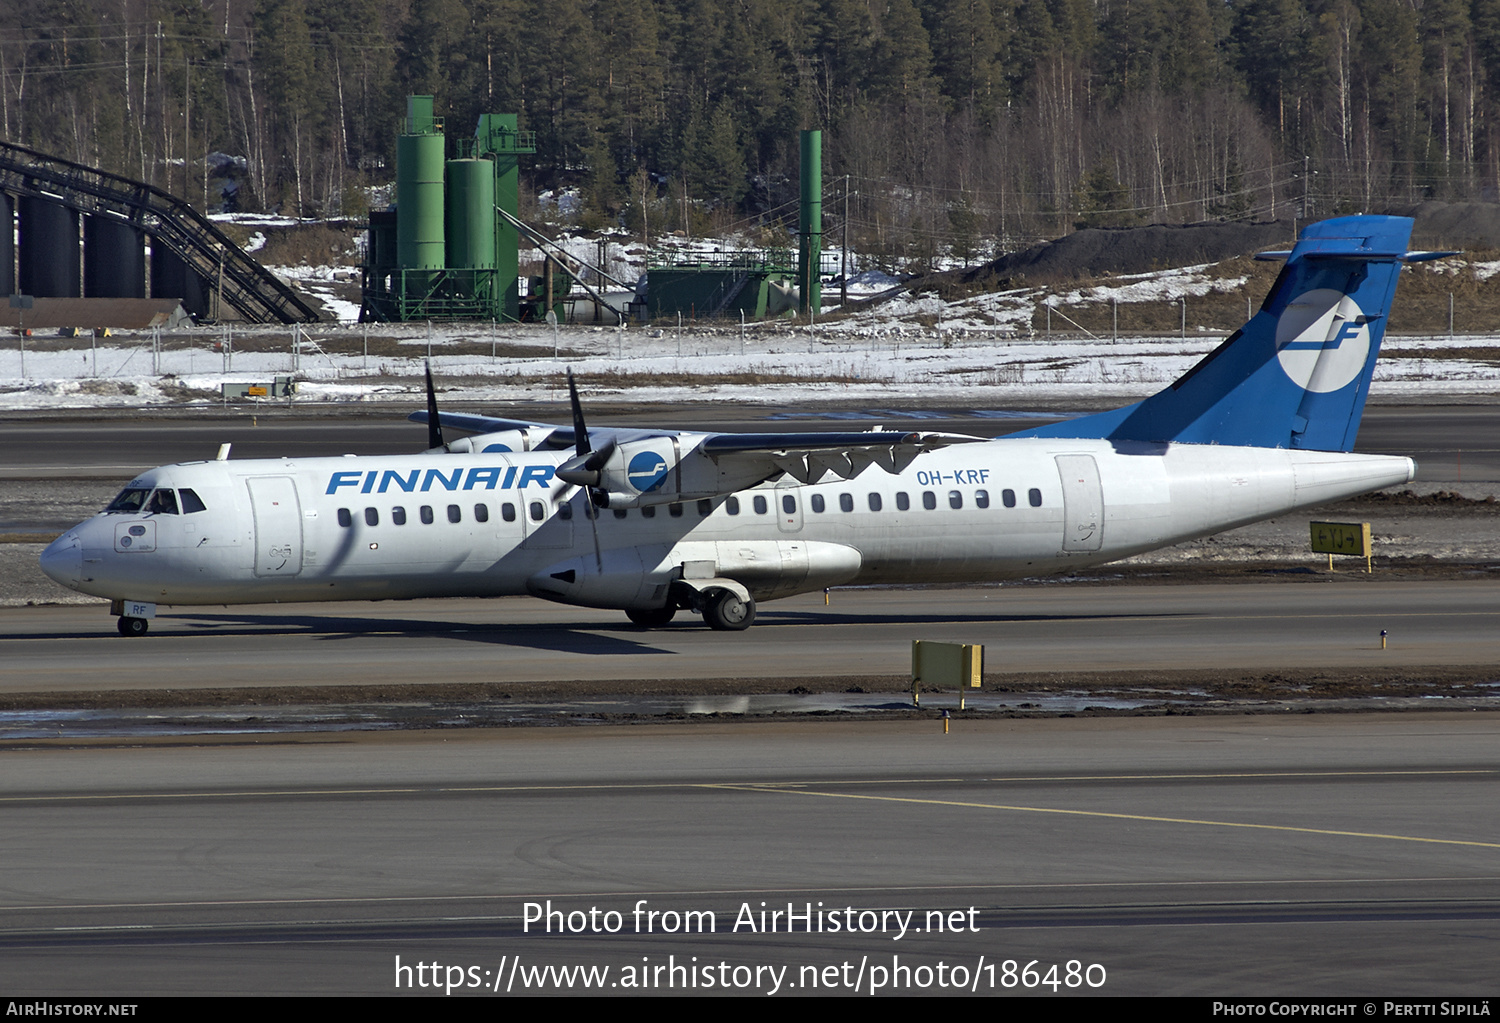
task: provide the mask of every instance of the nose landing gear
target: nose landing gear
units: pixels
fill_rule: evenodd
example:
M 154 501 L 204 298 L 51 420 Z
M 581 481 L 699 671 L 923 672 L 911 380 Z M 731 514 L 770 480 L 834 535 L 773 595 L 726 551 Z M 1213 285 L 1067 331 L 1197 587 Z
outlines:
M 149 623 L 147 619 L 121 615 L 117 621 L 118 632 L 123 636 L 137 637 L 146 635 L 149 629 Z

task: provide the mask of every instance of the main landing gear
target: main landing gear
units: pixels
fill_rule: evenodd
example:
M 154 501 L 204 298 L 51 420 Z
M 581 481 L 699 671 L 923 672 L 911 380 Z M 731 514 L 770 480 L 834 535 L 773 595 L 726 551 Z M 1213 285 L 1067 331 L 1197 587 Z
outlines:
M 117 629 L 122 636 L 137 637 L 146 635 L 149 629 L 149 623 L 147 619 L 121 615 L 117 621 Z
M 719 631 L 743 631 L 751 625 L 755 616 L 755 607 L 753 599 L 745 600 L 729 590 L 722 589 L 713 591 L 707 597 L 703 611 L 705 623 L 712 629 Z
M 755 617 L 755 604 L 753 598 L 742 598 L 731 590 L 715 588 L 700 597 L 694 592 L 690 610 L 702 614 L 706 625 L 715 631 L 743 631 L 751 625 Z M 663 627 L 672 621 L 678 609 L 677 603 L 670 603 L 660 608 L 650 609 L 627 609 L 625 613 L 631 622 L 643 628 Z

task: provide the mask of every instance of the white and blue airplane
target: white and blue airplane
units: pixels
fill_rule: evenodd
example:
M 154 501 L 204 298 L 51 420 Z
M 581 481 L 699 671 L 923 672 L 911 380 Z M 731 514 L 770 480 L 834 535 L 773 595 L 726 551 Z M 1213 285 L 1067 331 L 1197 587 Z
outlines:
M 639 626 L 665 626 L 680 608 L 700 614 L 712 629 L 737 630 L 750 626 L 758 602 L 845 584 L 974 582 L 1041 575 L 1091 566 L 1413 479 L 1410 458 L 1351 453 L 1402 264 L 1443 254 L 1407 252 L 1412 222 L 1400 217 L 1354 216 L 1309 225 L 1291 251 L 1262 254 L 1286 263 L 1255 316 L 1171 386 L 1137 404 L 995 439 L 915 432 L 725 434 L 586 428 L 575 389 L 571 428 L 438 411 L 428 384 L 429 451 L 415 455 L 245 460 L 218 459 L 159 467 L 137 475 L 102 513 L 66 531 L 41 554 L 42 570 L 67 588 L 109 599 L 122 635 L 144 635 L 159 606 L 528 594 L 568 604 L 623 610 Z M 473 434 L 444 444 L 442 426 Z

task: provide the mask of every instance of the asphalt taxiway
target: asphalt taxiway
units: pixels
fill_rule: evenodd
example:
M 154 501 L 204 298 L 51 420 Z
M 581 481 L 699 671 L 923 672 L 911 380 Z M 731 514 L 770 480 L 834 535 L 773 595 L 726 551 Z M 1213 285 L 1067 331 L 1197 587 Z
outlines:
M 1046 586 L 838 590 L 829 601 L 817 593 L 766 604 L 749 631 L 715 634 L 690 614 L 661 629 L 638 629 L 617 612 L 559 606 L 528 598 L 164 609 L 145 638 L 119 637 L 105 606 L 8 609 L 0 618 L 0 694 L 264 686 L 358 686 L 477 682 L 502 683 L 563 683 L 579 694 L 629 692 L 648 680 L 732 679 L 817 686 L 822 678 L 908 677 L 913 639 L 984 644 L 989 674 L 1040 672 L 1271 671 L 1295 668 L 1420 669 L 1427 666 L 1500 665 L 1500 580 L 1381 582 L 1352 577 L 1293 583 L 1088 586 L 1077 581 Z
M 0 901 L 0 989 L 9 995 L 262 994 L 517 994 L 532 990 L 758 993 L 949 992 L 1046 994 L 1061 997 L 1107 994 L 1494 996 L 1493 951 L 1500 936 L 1500 755 L 1493 713 L 1456 713 L 954 720 L 788 721 L 261 736 L 117 737 L 0 742 L 0 803 L 5 835 Z M 714 634 L 691 621 L 647 633 L 613 614 L 519 599 L 164 610 L 146 639 L 120 638 L 102 607 L 10 607 L 0 614 L 0 694 L 478 681 L 585 691 L 661 679 L 744 679 L 785 688 L 828 676 L 897 679 L 908 671 L 912 638 L 985 643 L 989 672 L 1337 671 L 1409 674 L 1468 666 L 1480 682 L 1499 654 L 1500 586 L 1477 568 L 1473 579 L 1432 582 L 1307 578 L 1238 585 L 1057 585 L 834 592 L 767 604 L 748 633 Z M 52 433 L 0 466 L 10 478 L 104 474 L 205 455 L 201 430 L 112 431 L 105 450 Z M 1465 442 L 1489 411 L 1457 412 L 1458 428 L 1370 414 L 1362 447 L 1408 453 L 1485 478 L 1495 459 Z M 529 905 L 551 901 L 567 934 L 525 923 Z M 640 906 L 660 914 L 650 932 L 636 930 Z M 759 911 L 784 913 L 767 931 Z
M 7 856 L 0 900 L 0 986 L 9 996 L 280 993 L 513 995 L 536 991 L 805 993 L 947 993 L 1079 995 L 1494 995 L 1493 951 L 1500 936 L 1500 766 L 1489 714 L 965 722 L 946 735 L 932 721 L 841 725 L 818 722 L 432 732 L 255 743 L 126 743 L 0 755 Z

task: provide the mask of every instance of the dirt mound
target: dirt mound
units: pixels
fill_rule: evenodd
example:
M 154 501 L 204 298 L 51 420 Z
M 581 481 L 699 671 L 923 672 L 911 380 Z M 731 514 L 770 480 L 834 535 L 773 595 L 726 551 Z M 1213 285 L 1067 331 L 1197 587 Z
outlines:
M 1290 222 L 1253 223 L 1210 223 L 1176 226 L 1161 225 L 1123 229 L 1086 229 L 1023 251 L 1009 254 L 966 273 L 965 283 L 984 281 L 1018 283 L 1022 279 L 1033 284 L 1072 278 L 1145 272 L 1215 262 L 1257 251 L 1291 247 L 1293 229 Z
M 1141 228 L 1087 229 L 1001 257 L 963 274 L 963 283 L 999 287 L 1047 283 L 1087 277 L 1139 273 L 1219 261 L 1259 251 L 1291 248 L 1295 224 L 1286 220 L 1263 223 L 1202 223 L 1178 226 L 1156 225 Z M 1500 249 L 1500 204 L 1473 202 L 1456 203 L 1426 202 L 1407 206 L 1395 206 L 1378 212 L 1415 218 L 1412 245 L 1426 248 Z
M 1439 249 L 1500 249 L 1500 204 L 1479 202 L 1445 203 L 1433 201 L 1407 206 L 1391 207 L 1387 212 L 1393 215 L 1407 216 L 1415 218 L 1412 246 Z

